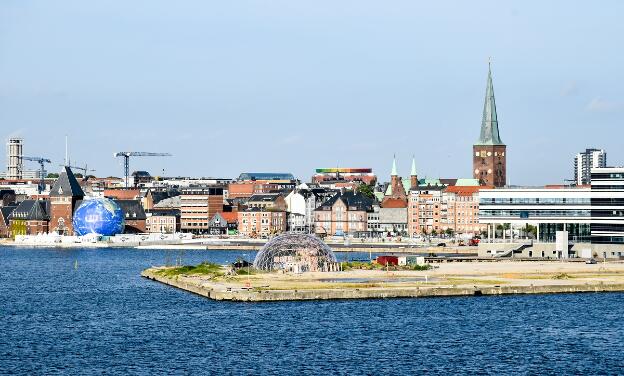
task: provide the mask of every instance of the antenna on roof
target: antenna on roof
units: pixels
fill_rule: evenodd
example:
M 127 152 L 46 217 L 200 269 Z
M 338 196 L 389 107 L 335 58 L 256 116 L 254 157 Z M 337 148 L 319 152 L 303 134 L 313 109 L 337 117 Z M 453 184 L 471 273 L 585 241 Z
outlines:
M 65 154 L 64 165 L 67 166 L 71 163 L 69 163 L 68 152 L 68 137 L 69 136 L 65 135 Z

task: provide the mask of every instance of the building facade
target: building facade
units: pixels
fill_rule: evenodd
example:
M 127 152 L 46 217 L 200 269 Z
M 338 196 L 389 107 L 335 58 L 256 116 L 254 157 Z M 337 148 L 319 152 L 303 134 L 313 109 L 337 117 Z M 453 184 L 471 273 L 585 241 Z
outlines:
M 607 167 L 607 156 L 605 150 L 590 148 L 592 149 L 587 149 L 583 152 L 576 154 L 574 161 L 574 178 L 577 185 L 587 185 L 591 183 L 591 168 L 603 168 Z
M 449 228 L 453 233 L 477 235 L 488 228 L 484 225 L 479 223 L 479 196 L 480 186 L 448 186 L 442 193 L 442 230 L 447 231 Z
M 207 233 L 210 221 L 216 213 L 223 211 L 223 188 L 218 186 L 199 186 L 195 187 L 182 188 L 180 197 L 181 231 L 186 232 L 190 232 L 198 234 Z
M 407 221 L 408 235 L 412 237 L 422 235 L 428 235 L 443 232 L 442 221 L 442 193 L 444 189 L 444 185 L 420 185 L 411 189 L 408 200 L 408 216 Z
M 50 191 L 49 231 L 58 233 L 60 235 L 73 235 L 73 214 L 79 203 L 85 196 L 81 187 L 70 168 L 65 166 Z
M 358 233 L 366 233 L 368 230 L 367 221 L 369 213 L 373 211 L 373 200 L 366 197 L 358 193 L 349 191 L 342 193 L 338 193 L 326 202 L 319 206 L 314 212 L 315 220 L 315 233 L 324 236 L 329 236 L 358 235 Z
M 506 173 L 506 146 L 502 141 L 499 134 L 499 130 L 492 78 L 490 67 L 488 73 L 485 100 L 479 140 L 473 146 L 473 177 L 479 180 L 482 185 L 488 185 L 496 187 L 502 187 L 506 185 L 507 176 Z
M 554 242 L 558 231 L 567 231 L 569 242 L 589 245 L 592 252 L 596 257 L 615 258 L 624 256 L 624 203 L 624 167 L 591 168 L 591 186 L 499 189 L 491 190 L 487 189 L 480 191 L 480 222 L 488 225 L 488 239 L 496 236 L 495 226 L 506 223 L 511 227 L 510 236 L 514 234 L 513 228 L 518 228 L 529 224 L 537 227 L 537 242 Z
M 237 213 L 238 223 L 238 230 L 241 235 L 249 237 L 265 237 L 286 231 L 287 220 L 285 211 L 268 211 L 261 208 L 250 208 Z

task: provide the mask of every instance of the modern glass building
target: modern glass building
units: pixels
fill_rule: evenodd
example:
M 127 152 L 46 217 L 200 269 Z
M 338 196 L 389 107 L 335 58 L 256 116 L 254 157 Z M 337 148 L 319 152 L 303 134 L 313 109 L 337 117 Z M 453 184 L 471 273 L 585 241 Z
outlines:
M 518 188 L 484 189 L 480 191 L 479 222 L 487 225 L 491 235 L 498 224 L 508 224 L 517 229 L 528 224 L 537 226 L 539 242 L 554 242 L 557 231 L 568 230 L 570 241 L 600 244 L 624 244 L 624 167 L 609 167 L 591 169 L 591 187 L 556 186 L 533 188 Z

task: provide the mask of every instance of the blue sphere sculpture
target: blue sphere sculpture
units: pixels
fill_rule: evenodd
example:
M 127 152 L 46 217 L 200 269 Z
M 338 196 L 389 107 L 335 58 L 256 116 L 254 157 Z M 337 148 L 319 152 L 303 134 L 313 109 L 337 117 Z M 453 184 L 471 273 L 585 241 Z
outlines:
M 112 236 L 123 232 L 125 224 L 124 215 L 122 210 L 119 205 L 110 199 L 101 198 L 86 200 L 76 209 L 73 219 L 74 232 L 78 235 L 97 234 L 105 236 Z

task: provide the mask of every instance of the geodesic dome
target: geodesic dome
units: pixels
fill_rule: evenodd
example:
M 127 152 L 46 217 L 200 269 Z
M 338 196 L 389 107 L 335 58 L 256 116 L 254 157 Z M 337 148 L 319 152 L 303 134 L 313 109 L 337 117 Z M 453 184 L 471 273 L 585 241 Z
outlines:
M 327 271 L 336 270 L 337 264 L 337 260 L 331 248 L 315 236 L 307 234 L 301 234 L 287 233 L 275 237 L 265 244 L 256 257 L 253 265 L 256 269 L 269 271 L 276 270 L 283 270 L 299 272 L 312 271 Z

